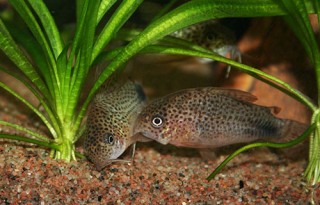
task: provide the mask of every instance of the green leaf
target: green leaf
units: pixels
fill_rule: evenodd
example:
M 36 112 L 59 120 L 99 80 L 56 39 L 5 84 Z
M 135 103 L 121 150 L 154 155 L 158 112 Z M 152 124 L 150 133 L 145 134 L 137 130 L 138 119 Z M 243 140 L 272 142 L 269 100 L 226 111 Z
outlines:
M 4 121 L 0 120 L 0 125 L 2 125 L 14 128 L 14 129 L 19 130 L 33 136 L 38 139 L 48 143 L 48 142 L 52 141 L 47 138 L 47 137 L 40 134 L 24 127 L 20 126 L 16 124 L 11 123 Z
M 22 51 L 21 51 L 12 38 L 10 34 L 3 23 L 1 19 L 0 20 L 0 48 L 11 61 L 29 78 L 31 82 L 33 82 L 37 87 L 43 94 L 45 96 L 50 99 L 50 96 L 46 86 L 39 75 L 33 67 L 27 58 Z
M 62 99 L 60 99 L 60 103 L 59 104 L 60 106 L 64 105 L 64 107 L 61 111 L 61 116 L 64 116 L 67 111 L 68 106 L 67 105 L 70 99 L 70 92 L 72 91 L 72 87 L 70 86 L 74 83 L 70 83 L 72 73 L 76 73 L 72 71 L 75 62 L 77 63 L 78 58 L 74 58 L 79 51 L 79 47 L 81 46 L 81 41 L 85 40 L 84 32 L 86 24 L 86 20 L 88 20 L 87 15 L 90 1 L 88 0 L 77 0 L 77 19 L 76 30 L 73 42 L 72 41 L 71 49 L 67 64 L 65 67 L 60 67 L 66 71 L 63 73 L 64 77 L 62 81 Z M 64 52 L 59 57 L 59 64 L 65 64 L 60 62 L 67 56 L 67 52 L 68 50 L 66 47 Z M 76 76 L 72 77 L 72 81 L 74 81 Z M 95 3 L 97 2 L 93 1 L 91 2 Z M 91 25 L 89 26 L 94 26 L 95 24 Z
M 94 60 L 104 48 L 108 43 L 111 39 L 118 31 L 122 26 L 129 18 L 138 7 L 143 1 L 144 0 L 123 0 L 123 1 L 116 11 L 114 13 L 98 37 L 94 46 L 92 57 L 92 60 Z
M 4 72 L 13 77 L 17 80 L 24 84 L 34 95 L 39 101 L 40 103 L 43 107 L 50 119 L 53 126 L 57 130 L 59 130 L 60 125 L 58 124 L 57 119 L 58 119 L 57 115 L 53 110 L 52 103 L 47 101 L 38 90 L 37 90 L 25 79 L 18 73 L 14 71 L 6 69 L 2 67 L 0 67 L 0 70 L 4 71 Z
M 74 117 L 74 112 L 77 106 L 80 94 L 81 89 L 87 76 L 92 60 L 93 45 L 94 37 L 96 26 L 96 22 L 99 6 L 100 5 L 95 2 L 91 0 L 88 6 L 88 11 L 86 12 L 86 16 L 84 21 L 86 22 L 86 28 L 82 32 L 80 50 L 80 55 L 77 59 L 79 67 L 76 67 L 77 71 L 75 71 L 76 75 L 73 74 L 72 76 L 75 80 L 74 84 L 70 88 L 70 95 L 66 110 L 66 118 L 70 120 Z
M 57 145 L 53 143 L 41 141 L 34 139 L 29 138 L 16 135 L 4 134 L 0 134 L 0 138 L 15 140 L 20 141 L 26 142 L 39 145 L 42 146 L 56 150 L 60 150 L 60 147 Z
M 68 59 L 69 46 L 65 46 L 65 47 L 60 54 L 57 59 L 57 65 L 59 77 L 61 80 L 61 89 L 62 93 L 66 90 L 70 89 L 69 88 L 69 80 L 70 76 L 67 77 L 69 78 L 66 78 L 67 73 Z M 67 74 L 70 75 L 69 73 Z M 64 97 L 63 99 L 65 99 Z
M 317 42 L 312 27 L 310 23 L 309 18 L 306 2 L 303 0 L 282 0 L 282 6 L 286 9 L 289 15 L 284 17 L 286 21 L 297 36 L 303 45 L 311 61 L 315 66 L 317 75 L 318 95 L 320 96 L 320 54 Z M 319 7 L 319 2 L 315 4 L 315 8 Z M 320 97 L 318 98 L 318 104 L 320 104 Z
M 97 25 L 101 20 L 102 18 L 109 9 L 113 6 L 116 1 L 117 0 L 102 0 L 99 7 L 97 19 Z
M 25 49 L 32 59 L 34 64 L 36 64 L 37 72 L 45 82 L 47 86 L 50 91 L 54 91 L 53 86 L 52 78 L 53 74 L 51 69 L 48 69 L 48 64 L 46 60 L 46 56 L 43 54 L 42 49 L 39 45 L 37 41 L 30 35 L 30 33 L 23 30 L 14 25 L 7 23 L 6 25 L 9 31 L 16 42 Z M 49 98 L 47 100 L 52 103 L 52 96 L 44 96 L 42 97 Z
M 209 58 L 217 61 L 222 62 L 237 68 L 261 80 L 272 86 L 282 90 L 285 93 L 299 101 L 307 106 L 314 111 L 318 108 L 313 104 L 311 100 L 303 94 L 286 83 L 273 76 L 263 72 L 259 70 L 249 66 L 224 57 L 218 54 L 211 52 L 207 52 L 192 50 L 185 48 L 175 48 L 164 46 L 149 46 L 142 50 L 142 53 L 155 53 L 176 54 L 181 55 L 194 56 L 202 58 Z
M 41 112 L 29 102 L 26 100 L 24 98 L 9 87 L 1 82 L 0 83 L 0 87 L 1 87 L 7 91 L 18 99 L 33 111 L 44 123 L 47 127 L 54 138 L 57 138 L 57 133 L 53 126 L 51 124 Z
M 82 15 L 83 13 L 82 14 L 85 4 L 86 4 L 85 2 L 89 3 L 85 0 L 76 0 L 76 21 L 79 22 L 82 17 Z
M 59 78 L 58 77 L 57 70 L 53 53 L 47 40 L 41 28 L 29 7 L 25 2 L 24 0 L 9 0 L 11 4 L 19 14 L 27 25 L 42 48 L 45 55 L 49 63 L 48 69 L 53 69 L 54 76 L 51 78 L 53 79 L 57 82 L 58 86 L 60 86 Z M 56 89 L 60 89 L 58 88 L 53 87 Z M 47 25 L 43 25 L 44 27 Z
M 34 10 L 38 16 L 40 20 L 47 35 L 47 37 L 50 43 L 55 59 L 57 59 L 61 52 L 64 46 L 60 36 L 60 34 L 58 30 L 54 20 L 48 9 L 42 0 L 29 0 L 28 2 Z

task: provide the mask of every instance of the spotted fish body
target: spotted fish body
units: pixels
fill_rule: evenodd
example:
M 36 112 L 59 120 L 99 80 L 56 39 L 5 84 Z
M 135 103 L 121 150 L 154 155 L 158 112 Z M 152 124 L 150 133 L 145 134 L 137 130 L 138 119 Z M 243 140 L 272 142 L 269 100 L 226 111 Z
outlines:
M 119 157 L 126 149 L 129 146 L 139 139 L 133 136 L 133 124 L 145 101 L 145 97 L 142 88 L 137 84 L 129 81 L 121 86 L 117 85 L 98 93 L 94 98 L 88 113 L 87 126 L 85 133 L 84 147 L 86 155 L 96 166 L 99 170 L 101 169 Z
M 274 116 L 272 112 L 277 113 L 280 109 L 275 107 L 270 108 L 253 104 L 252 102 L 256 100 L 256 97 L 246 92 L 237 90 L 208 87 L 183 90 L 155 100 L 146 106 L 138 116 L 134 128 L 134 133 L 140 133 L 149 138 L 157 141 L 163 144 L 170 144 L 178 146 L 197 148 L 214 148 L 232 144 L 249 142 L 261 139 L 263 140 L 280 141 L 286 136 L 292 139 L 300 134 L 305 130 L 307 126 L 294 121 L 278 118 Z
M 241 62 L 241 55 L 239 50 L 236 45 L 235 38 L 232 32 L 227 28 L 223 26 L 216 21 L 211 20 L 193 25 L 177 31 L 171 34 L 172 36 L 186 40 L 194 43 L 198 45 L 206 48 L 223 56 L 225 56 L 230 52 L 230 58 Z M 201 62 L 208 62 L 213 61 L 210 59 L 202 59 Z

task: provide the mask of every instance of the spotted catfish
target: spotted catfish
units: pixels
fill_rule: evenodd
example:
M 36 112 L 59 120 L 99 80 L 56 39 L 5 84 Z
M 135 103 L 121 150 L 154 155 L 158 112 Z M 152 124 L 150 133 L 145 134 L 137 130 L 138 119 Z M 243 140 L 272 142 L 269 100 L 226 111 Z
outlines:
M 281 141 L 284 139 L 292 139 L 302 133 L 308 126 L 291 120 L 278 118 L 273 115 L 281 110 L 276 107 L 264 107 L 251 103 L 256 100 L 256 97 L 246 92 L 237 90 L 207 87 L 202 88 L 186 89 L 155 100 L 148 104 L 141 112 L 138 116 L 134 126 L 134 133 L 140 133 L 146 137 L 157 141 L 163 144 L 171 144 L 177 146 L 205 149 L 208 148 L 215 148 L 231 144 L 251 142 L 257 140 Z
M 86 155 L 96 166 L 98 170 L 100 170 L 113 161 L 114 161 L 132 144 L 139 140 L 144 141 L 149 141 L 138 135 L 133 136 L 133 125 L 137 116 L 145 102 L 145 96 L 141 87 L 141 86 L 130 81 L 129 81 L 121 85 L 117 84 L 99 92 L 94 98 L 88 113 L 87 126 L 85 133 L 84 147 Z
M 211 20 L 204 22 L 200 23 L 184 28 L 173 33 L 170 35 L 172 36 L 186 40 L 208 49 L 221 55 L 226 56 L 229 52 L 230 58 L 241 62 L 241 55 L 240 51 L 236 45 L 235 38 L 233 32 L 216 21 Z M 213 61 L 208 59 L 201 59 L 201 62 L 208 62 Z

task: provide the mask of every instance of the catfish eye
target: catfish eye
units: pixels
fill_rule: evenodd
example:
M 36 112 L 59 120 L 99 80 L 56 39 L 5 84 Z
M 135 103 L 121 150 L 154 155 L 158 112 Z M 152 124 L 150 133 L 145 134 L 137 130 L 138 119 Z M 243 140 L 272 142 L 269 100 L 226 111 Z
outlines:
M 162 126 L 164 122 L 163 117 L 159 115 L 155 115 L 152 119 L 151 125 L 155 128 L 158 128 Z
M 108 144 L 112 144 L 110 145 L 114 144 L 114 137 L 111 133 L 107 133 L 105 136 L 105 142 Z

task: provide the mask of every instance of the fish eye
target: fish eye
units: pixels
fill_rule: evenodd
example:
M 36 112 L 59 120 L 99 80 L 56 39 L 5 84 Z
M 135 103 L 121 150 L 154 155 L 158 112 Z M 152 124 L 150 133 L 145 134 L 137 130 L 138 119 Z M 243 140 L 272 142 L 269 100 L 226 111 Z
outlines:
M 152 119 L 151 125 L 155 128 L 158 128 L 162 126 L 164 121 L 162 116 L 158 115 L 155 115 Z
M 112 144 L 110 145 L 114 144 L 114 137 L 111 133 L 107 133 L 105 136 L 105 142 L 108 144 Z

